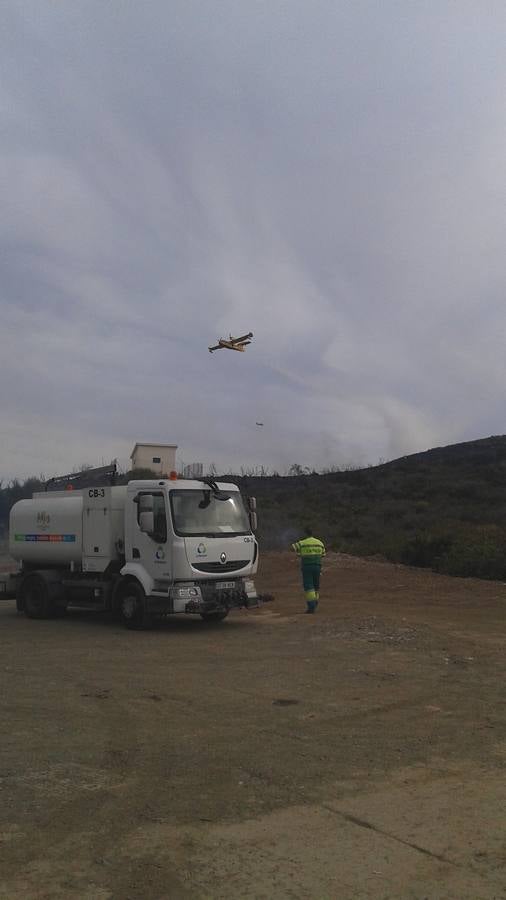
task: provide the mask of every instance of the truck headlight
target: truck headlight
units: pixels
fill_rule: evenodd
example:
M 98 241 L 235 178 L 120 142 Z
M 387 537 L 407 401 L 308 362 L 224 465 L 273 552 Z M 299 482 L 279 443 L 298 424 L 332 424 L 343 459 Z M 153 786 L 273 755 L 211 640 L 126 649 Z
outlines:
M 193 598 L 197 598 L 201 596 L 200 588 L 190 584 L 183 584 L 181 585 L 175 585 L 171 590 L 171 596 L 174 598 L 184 599 Z

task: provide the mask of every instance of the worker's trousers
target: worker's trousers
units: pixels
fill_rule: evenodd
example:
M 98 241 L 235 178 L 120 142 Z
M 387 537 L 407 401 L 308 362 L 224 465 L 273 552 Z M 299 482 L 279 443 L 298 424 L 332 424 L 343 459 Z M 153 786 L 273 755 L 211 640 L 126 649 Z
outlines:
M 303 584 L 308 612 L 314 612 L 318 606 L 320 582 L 321 565 L 317 563 L 302 563 L 302 574 Z

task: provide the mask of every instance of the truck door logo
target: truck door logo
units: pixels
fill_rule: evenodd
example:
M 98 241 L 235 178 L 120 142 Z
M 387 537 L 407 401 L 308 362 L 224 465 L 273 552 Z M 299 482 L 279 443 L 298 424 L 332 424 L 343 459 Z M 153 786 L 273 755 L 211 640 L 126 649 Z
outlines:
M 155 556 L 158 561 L 163 561 L 165 558 L 165 553 L 162 547 L 158 547 L 156 551 Z

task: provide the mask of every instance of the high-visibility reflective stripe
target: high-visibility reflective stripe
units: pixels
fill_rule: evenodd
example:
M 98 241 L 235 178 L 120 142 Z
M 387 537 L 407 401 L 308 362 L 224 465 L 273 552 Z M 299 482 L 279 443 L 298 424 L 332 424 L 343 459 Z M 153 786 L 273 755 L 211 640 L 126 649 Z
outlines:
M 320 556 L 325 554 L 325 547 L 320 543 L 313 543 L 309 544 L 303 544 L 299 547 L 299 551 L 300 555 L 304 556 L 311 555 L 315 555 Z
M 308 537 L 292 544 L 292 549 L 301 557 L 305 560 L 311 557 L 318 560 L 327 553 L 323 542 L 316 538 Z

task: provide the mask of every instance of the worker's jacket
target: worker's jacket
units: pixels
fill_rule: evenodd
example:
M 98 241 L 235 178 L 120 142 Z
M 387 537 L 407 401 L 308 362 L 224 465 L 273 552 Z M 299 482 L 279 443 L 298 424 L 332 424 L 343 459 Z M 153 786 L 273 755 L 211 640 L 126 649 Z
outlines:
M 321 565 L 322 557 L 326 554 L 326 550 L 322 541 L 312 535 L 292 544 L 292 548 L 300 558 L 303 565 Z

